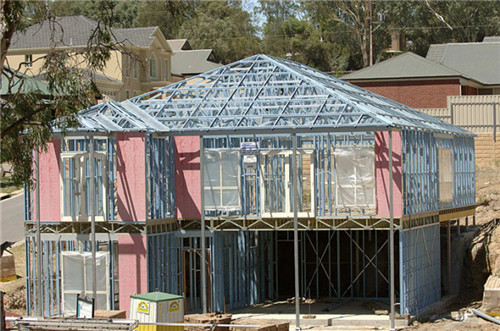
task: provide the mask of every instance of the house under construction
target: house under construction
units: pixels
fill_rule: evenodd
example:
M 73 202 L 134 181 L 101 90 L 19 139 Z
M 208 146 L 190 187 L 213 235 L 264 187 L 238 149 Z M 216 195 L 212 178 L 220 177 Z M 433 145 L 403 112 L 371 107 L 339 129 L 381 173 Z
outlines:
M 186 311 L 202 311 L 204 302 L 211 311 L 233 310 L 267 300 L 295 296 L 294 257 L 299 258 L 299 295 L 314 298 L 387 300 L 390 296 L 392 260 L 396 301 L 401 314 L 411 314 L 440 299 L 442 291 L 442 264 L 440 225 L 475 213 L 474 135 L 469 132 L 295 62 L 259 54 L 125 101 L 103 103 L 78 113 L 78 129 L 62 130 L 57 127 L 46 151 L 40 153 L 38 179 L 39 205 L 35 190 L 26 193 L 26 244 L 28 315 L 42 310 L 45 316 L 68 314 L 75 310 L 76 294 L 92 294 L 92 261 L 95 257 L 97 308 L 128 310 L 129 295 L 157 290 L 186 296 Z M 39 217 L 42 254 L 37 254 L 37 213 Z M 95 224 L 95 256 L 91 255 L 91 225 Z M 294 252 L 294 227 L 298 228 L 298 250 Z M 391 255 L 391 221 L 394 227 L 394 250 Z

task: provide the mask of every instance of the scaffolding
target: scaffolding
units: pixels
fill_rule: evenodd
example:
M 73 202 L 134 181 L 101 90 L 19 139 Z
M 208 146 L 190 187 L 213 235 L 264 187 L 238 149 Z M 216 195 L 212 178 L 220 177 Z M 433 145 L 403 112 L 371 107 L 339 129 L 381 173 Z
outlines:
M 97 234 L 141 233 L 147 236 L 148 271 L 148 289 L 184 294 L 189 310 L 231 310 L 282 296 L 390 300 L 393 318 L 398 297 L 401 314 L 412 314 L 440 298 L 440 263 L 439 222 L 474 214 L 474 146 L 472 133 L 298 63 L 265 55 L 251 57 L 122 102 L 106 102 L 80 112 L 76 118 L 80 127 L 62 132 L 55 122 L 55 138 L 85 137 L 83 142 L 105 140 L 108 187 L 103 194 L 107 211 L 102 222 L 94 222 Z M 115 182 L 117 176 L 116 133 L 143 132 L 145 136 L 147 222 L 116 221 Z M 181 136 L 200 136 L 201 215 L 199 219 L 178 219 L 175 210 L 175 138 Z M 59 222 L 41 225 L 40 231 L 60 234 L 93 232 L 88 223 Z M 377 205 L 375 186 L 376 170 L 383 167 L 390 169 L 383 184 L 387 191 L 387 214 L 382 215 Z M 27 191 L 27 260 L 34 259 L 32 194 Z M 394 184 L 401 188 L 401 215 L 394 217 L 393 162 L 398 162 L 401 170 Z M 258 147 L 253 167 L 247 167 L 240 150 L 246 142 Z M 28 293 L 36 289 L 33 261 L 28 267 Z M 453 191 L 451 199 L 441 199 L 439 194 L 447 184 Z M 441 179 L 440 169 L 452 166 L 453 176 Z M 394 156 L 393 140 L 399 139 L 401 156 Z M 293 283 L 286 285 L 283 274 L 290 279 L 292 264 L 295 268 Z M 58 314 L 58 296 L 47 310 Z M 62 250 L 60 241 L 55 243 L 55 255 Z M 49 268 L 57 268 L 57 260 L 49 260 Z M 59 286 L 57 272 L 50 282 Z

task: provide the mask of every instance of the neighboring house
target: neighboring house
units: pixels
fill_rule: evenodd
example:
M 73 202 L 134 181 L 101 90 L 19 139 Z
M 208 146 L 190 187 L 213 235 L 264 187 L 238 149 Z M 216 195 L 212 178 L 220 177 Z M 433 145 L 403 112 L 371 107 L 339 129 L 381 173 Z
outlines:
M 187 39 L 177 39 L 173 40 L 167 40 L 173 52 L 172 61 L 172 75 L 174 80 L 178 81 L 221 67 L 222 65 L 218 63 L 214 53 L 211 49 L 207 49 L 193 50 L 190 45 Z
M 11 95 L 29 93 L 33 92 L 38 94 L 42 96 L 49 96 L 50 94 L 48 83 L 42 80 L 29 76 L 25 75 L 21 73 L 16 73 L 12 75 L 8 74 L 4 71 L 1 78 L 0 97 L 5 100 L 8 101 Z
M 123 50 L 114 50 L 105 68 L 100 72 L 89 73 L 100 92 L 114 100 L 123 100 L 166 85 L 172 82 L 171 77 L 171 50 L 166 40 L 158 27 L 112 29 L 115 42 L 120 43 Z M 47 21 L 29 27 L 25 32 L 16 34 L 13 38 L 12 43 L 7 54 L 7 59 L 10 66 L 30 75 L 43 75 L 42 68 L 43 61 L 36 60 L 46 55 L 51 46 L 51 36 L 54 31 L 53 40 L 58 47 L 68 49 L 82 50 L 86 47 L 98 22 L 82 16 L 56 17 L 55 24 Z
M 442 108 L 447 107 L 447 97 L 463 95 L 483 95 L 500 94 L 500 43 L 496 37 L 490 37 L 479 43 L 454 43 L 438 45 L 431 45 L 426 58 L 408 52 L 377 64 L 346 75 L 341 78 L 354 84 L 402 103 L 415 108 Z
M 500 37 L 485 37 L 483 42 L 471 43 L 455 43 L 431 45 L 425 58 L 409 52 L 341 77 L 354 84 L 407 105 L 474 132 L 479 136 L 476 141 L 476 163 L 487 165 L 498 160 L 500 153 L 500 143 L 498 138 L 500 127 Z
M 40 156 L 40 219 L 42 223 L 43 265 L 43 293 L 37 292 L 34 221 L 36 207 L 32 192 L 26 191 L 27 312 L 33 315 L 37 298 L 42 301 L 45 315 L 74 314 L 76 294 L 92 294 L 90 219 L 95 216 L 98 266 L 97 309 L 121 309 L 129 312 L 130 295 L 156 290 L 184 296 L 186 312 L 200 311 L 204 300 L 211 311 L 232 311 L 257 303 L 295 296 L 294 259 L 292 238 L 300 238 L 299 296 L 347 303 L 353 300 L 390 300 L 390 286 L 396 287 L 399 314 L 414 314 L 440 299 L 443 292 L 456 293 L 447 275 L 458 274 L 455 251 L 449 251 L 451 236 L 441 236 L 441 228 L 475 213 L 474 135 L 462 129 L 298 63 L 265 55 L 256 55 L 125 101 L 104 103 L 80 112 L 73 132 L 54 131 L 53 139 Z M 390 258 L 394 263 L 394 283 L 389 275 Z M 395 227 L 395 244 L 391 239 L 390 224 Z
M 167 41 L 173 53 L 174 52 L 178 52 L 182 50 L 192 50 L 192 48 L 188 40 L 189 39 L 169 39 Z

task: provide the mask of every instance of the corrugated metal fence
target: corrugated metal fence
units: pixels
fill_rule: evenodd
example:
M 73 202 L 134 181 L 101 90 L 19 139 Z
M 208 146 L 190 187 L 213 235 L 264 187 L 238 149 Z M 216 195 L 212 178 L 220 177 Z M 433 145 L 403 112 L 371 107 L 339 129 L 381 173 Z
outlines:
M 476 133 L 489 133 L 498 132 L 500 125 L 500 95 L 478 95 L 476 96 L 448 96 L 448 108 L 424 108 L 419 110 L 433 116 Z

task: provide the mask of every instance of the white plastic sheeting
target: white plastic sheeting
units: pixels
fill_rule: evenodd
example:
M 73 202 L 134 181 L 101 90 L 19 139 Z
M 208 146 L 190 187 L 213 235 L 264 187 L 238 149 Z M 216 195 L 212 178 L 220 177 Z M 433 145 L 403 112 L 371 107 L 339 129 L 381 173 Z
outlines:
M 239 151 L 231 150 L 205 150 L 204 155 L 204 178 L 205 200 L 205 209 L 210 210 L 240 210 L 240 170 L 240 162 Z
M 375 208 L 375 160 L 373 147 L 354 147 L 350 148 L 338 148 L 334 151 L 336 174 L 337 190 L 336 194 L 337 202 L 337 206 L 341 208 Z
M 454 169 L 454 165 L 451 148 L 438 148 L 439 179 L 439 201 L 444 202 L 448 202 L 453 200 L 453 187 L 455 174 Z
M 78 294 L 89 296 L 93 296 L 93 284 L 92 267 L 93 261 L 91 252 L 62 252 L 62 279 L 63 309 L 64 315 L 76 313 L 76 299 Z M 109 308 L 109 252 L 96 252 L 97 288 L 97 303 L 95 309 L 99 309 L 104 310 Z

